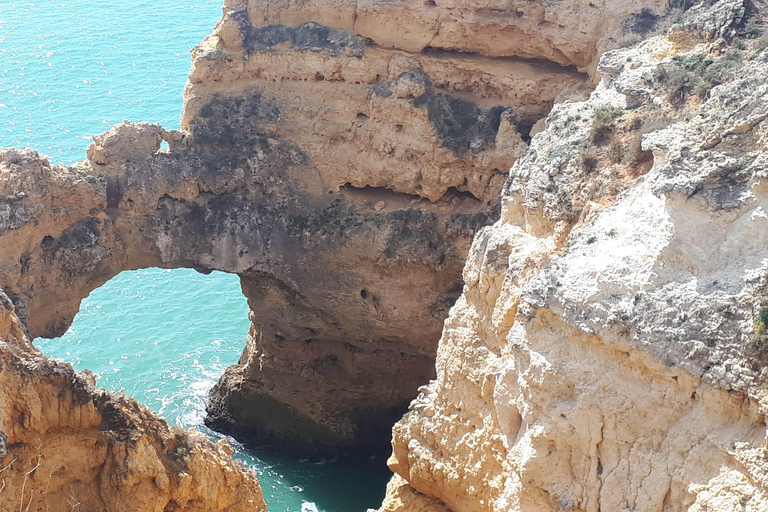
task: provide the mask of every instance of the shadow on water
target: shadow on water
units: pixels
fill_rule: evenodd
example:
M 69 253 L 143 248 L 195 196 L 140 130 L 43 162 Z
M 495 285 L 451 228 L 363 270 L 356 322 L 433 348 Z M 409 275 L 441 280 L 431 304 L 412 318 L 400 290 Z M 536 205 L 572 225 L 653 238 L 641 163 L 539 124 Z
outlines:
M 237 457 L 251 467 L 256 467 L 265 497 L 272 512 L 294 511 L 297 497 L 307 504 L 314 504 L 318 511 L 330 512 L 335 511 L 365 511 L 370 508 L 378 508 L 384 498 L 386 484 L 392 475 L 385 463 L 392 449 L 345 452 L 331 459 L 319 460 L 302 459 L 298 460 L 275 454 L 261 447 L 249 445 L 243 446 L 236 443 Z M 296 494 L 286 499 L 286 489 Z M 305 505 L 304 511 L 312 511 L 311 506 Z

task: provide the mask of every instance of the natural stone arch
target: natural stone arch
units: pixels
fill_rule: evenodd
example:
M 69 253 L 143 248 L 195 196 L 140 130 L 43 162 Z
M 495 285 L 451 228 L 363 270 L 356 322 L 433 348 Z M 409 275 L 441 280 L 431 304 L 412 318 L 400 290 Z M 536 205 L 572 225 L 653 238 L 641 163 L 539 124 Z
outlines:
M 354 443 L 382 437 L 420 386 L 432 377 L 435 345 L 448 308 L 461 289 L 460 271 L 465 249 L 473 232 L 489 220 L 489 208 L 470 198 L 457 198 L 464 207 L 413 199 L 417 207 L 375 209 L 365 198 L 367 191 L 345 190 L 334 193 L 309 194 L 320 185 L 306 178 L 307 160 L 294 144 L 252 134 L 262 149 L 236 154 L 230 148 L 190 143 L 191 136 L 203 139 L 213 128 L 205 124 L 191 133 L 167 132 L 157 125 L 120 125 L 97 140 L 89 150 L 90 163 L 81 162 L 72 167 L 52 166 L 32 150 L 5 150 L 2 155 L 4 195 L 10 198 L 0 240 L 3 246 L 2 278 L 32 336 L 59 336 L 71 322 L 83 297 L 121 271 L 149 267 L 219 270 L 238 274 L 251 309 L 252 329 L 242 363 L 259 362 L 258 372 L 248 365 L 228 371 L 226 389 L 215 400 L 217 426 L 228 421 L 245 435 L 330 445 Z M 158 151 L 162 139 L 171 142 L 170 152 Z
M 0 203 L 0 243 L 5 247 L 0 262 L 0 280 L 34 336 L 56 336 L 68 327 L 82 298 L 122 270 L 150 267 L 218 270 L 239 274 L 251 311 L 252 330 L 240 365 L 229 370 L 213 395 L 211 420 L 217 425 L 250 436 L 333 445 L 361 442 L 384 431 L 434 373 L 434 355 L 445 316 L 462 289 L 461 269 L 474 233 L 493 219 L 508 167 L 528 148 L 523 138 L 532 123 L 544 116 L 560 93 L 583 86 L 585 75 L 549 62 L 436 52 L 410 53 L 380 45 L 351 32 L 312 23 L 259 27 L 241 7 L 228 6 L 216 32 L 193 51 L 193 66 L 185 95 L 183 131 L 167 131 L 155 124 L 121 125 L 96 139 L 88 151 L 89 163 L 53 168 L 33 152 L 8 150 L 3 155 L 5 202 Z

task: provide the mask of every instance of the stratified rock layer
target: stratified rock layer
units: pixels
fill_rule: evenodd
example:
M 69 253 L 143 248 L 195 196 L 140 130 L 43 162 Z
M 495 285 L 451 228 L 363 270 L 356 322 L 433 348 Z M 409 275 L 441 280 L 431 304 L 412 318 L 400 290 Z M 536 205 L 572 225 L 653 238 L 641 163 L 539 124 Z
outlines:
M 121 270 L 153 266 L 221 270 L 239 274 L 251 309 L 252 329 L 240 364 L 229 369 L 212 394 L 209 423 L 246 437 L 289 440 L 288 445 L 341 445 L 381 440 L 421 385 L 434 376 L 434 354 L 444 318 L 462 288 L 460 271 L 475 232 L 497 216 L 498 197 L 509 167 L 525 150 L 528 128 L 548 112 L 558 95 L 583 89 L 586 77 L 574 69 L 587 63 L 512 50 L 501 54 L 447 44 L 401 48 L 326 19 L 260 21 L 255 5 L 228 5 L 215 33 L 194 50 L 181 130 L 169 132 L 154 124 L 121 125 L 100 136 L 88 150 L 89 163 L 55 168 L 32 152 L 5 152 L 2 211 L 6 212 L 0 278 L 33 336 L 55 336 L 65 331 L 84 296 Z M 371 6 L 382 16 L 397 19 L 396 4 L 385 2 Z M 483 6 L 463 6 L 452 14 L 487 16 Z M 266 6 L 273 12 L 309 12 L 288 4 Z M 603 26 L 608 32 L 623 31 L 618 15 Z M 411 15 L 432 10 L 430 4 L 409 8 Z M 585 37 L 598 46 L 604 34 Z
M 768 58 L 760 45 L 734 49 L 726 46 L 741 24 L 747 7 L 741 1 L 725 0 L 695 6 L 667 37 L 654 38 L 631 49 L 609 52 L 600 61 L 601 82 L 588 101 L 556 105 L 527 154 L 515 163 L 503 195 L 501 219 L 476 237 L 464 270 L 465 290 L 448 318 L 438 351 L 436 380 L 426 387 L 394 429 L 391 467 L 398 475 L 391 484 L 382 511 L 440 510 L 439 503 L 453 511 L 766 511 L 766 341 L 768 256 L 765 224 L 768 195 L 765 164 Z M 630 141 L 643 141 L 633 155 Z
M 243 288 L 251 304 L 253 324 L 246 350 L 238 365 L 229 369 L 212 393 L 208 420 L 216 427 L 258 437 L 278 437 L 323 444 L 344 444 L 373 439 L 399 414 L 416 388 L 434 375 L 431 362 L 445 313 L 462 287 L 458 272 L 475 229 L 496 216 L 494 208 L 510 165 L 525 151 L 528 129 L 547 113 L 557 98 L 581 92 L 587 78 L 575 69 L 591 67 L 598 49 L 617 43 L 610 38 L 637 37 L 635 23 L 642 12 L 650 21 L 641 31 L 653 29 L 668 6 L 651 2 L 631 6 L 612 4 L 598 10 L 576 1 L 557 6 L 527 2 L 525 6 L 386 2 L 345 3 L 281 2 L 229 2 L 215 33 L 193 51 L 194 63 L 185 97 L 183 127 L 194 135 L 195 145 L 213 153 L 229 146 L 241 153 L 252 147 L 248 165 L 254 166 L 267 142 L 288 141 L 301 151 L 288 177 L 301 183 L 311 202 L 322 204 L 334 196 L 365 207 L 366 217 L 357 215 L 357 206 L 343 214 L 321 215 L 305 228 L 301 248 L 312 256 L 271 279 L 243 279 Z M 329 231 L 328 226 L 353 219 L 359 230 Z M 561 52 L 563 41 L 552 42 L 566 34 L 571 38 L 568 58 Z M 212 123 L 239 118 L 226 129 L 212 129 Z M 326 248 L 328 237 L 344 241 L 344 248 Z M 425 20 L 442 29 L 429 36 Z M 496 38 L 512 45 L 497 49 Z M 547 19 L 554 20 L 551 33 L 545 29 Z M 518 31 L 526 32 L 526 38 L 511 37 Z M 602 13 L 599 29 L 593 14 Z M 542 36 L 541 45 L 529 43 Z

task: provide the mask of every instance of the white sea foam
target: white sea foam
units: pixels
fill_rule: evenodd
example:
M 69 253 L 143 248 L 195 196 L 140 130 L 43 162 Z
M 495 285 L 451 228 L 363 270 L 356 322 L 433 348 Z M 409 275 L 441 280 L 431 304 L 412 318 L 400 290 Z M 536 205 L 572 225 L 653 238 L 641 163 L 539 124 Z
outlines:
M 323 512 L 322 510 L 318 508 L 316 504 L 313 502 L 303 501 L 301 507 L 301 512 Z

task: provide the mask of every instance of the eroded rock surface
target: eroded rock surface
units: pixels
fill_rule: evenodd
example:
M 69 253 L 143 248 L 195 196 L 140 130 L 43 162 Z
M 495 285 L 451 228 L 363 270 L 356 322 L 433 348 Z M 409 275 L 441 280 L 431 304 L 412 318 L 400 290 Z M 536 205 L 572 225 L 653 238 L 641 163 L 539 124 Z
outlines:
M 125 123 L 94 139 L 86 162 L 56 167 L 32 150 L 2 150 L 0 159 L 0 283 L 14 304 L 21 331 L 31 337 L 63 334 L 86 294 L 122 270 L 154 266 L 238 273 L 250 305 L 251 330 L 240 363 L 228 369 L 211 396 L 209 423 L 246 437 L 298 445 L 337 446 L 378 440 L 424 383 L 436 376 L 395 429 L 392 485 L 384 510 L 596 510 L 680 505 L 721 498 L 762 506 L 757 477 L 760 465 L 760 368 L 745 363 L 745 327 L 752 323 L 741 269 L 725 280 L 734 314 L 721 326 L 707 317 L 694 336 L 669 324 L 711 292 L 691 285 L 690 241 L 672 253 L 662 251 L 695 191 L 728 207 L 701 206 L 701 224 L 716 211 L 743 208 L 758 194 L 731 170 L 749 168 L 720 153 L 738 152 L 728 136 L 752 137 L 760 120 L 760 95 L 732 121 L 722 113 L 740 102 L 723 97 L 720 109 L 707 110 L 723 89 L 715 89 L 698 116 L 684 118 L 662 138 L 648 134 L 631 165 L 623 159 L 630 134 L 619 108 L 679 108 L 677 95 L 662 99 L 643 73 L 654 74 L 660 60 L 688 51 L 719 52 L 713 41 L 729 39 L 747 7 L 737 0 L 709 2 L 687 11 L 687 21 L 664 39 L 605 56 L 598 74 L 597 59 L 605 50 L 664 28 L 691 5 L 655 1 L 594 3 L 578 0 L 519 2 L 251 2 L 231 0 L 213 34 L 194 50 L 181 131 L 168 131 L 157 125 Z M 582 236 L 608 217 L 660 216 L 652 230 L 641 223 Z M 638 270 L 623 257 L 680 268 L 678 273 Z M 616 281 L 596 280 L 603 267 L 589 267 L 589 254 L 602 265 L 614 260 Z M 663 286 L 686 281 L 697 293 L 671 297 Z M 435 373 L 434 358 L 444 319 L 464 287 L 465 292 L 446 324 Z M 647 172 L 647 178 L 606 211 L 623 189 Z M 612 244 L 621 235 L 634 242 L 630 256 Z M 604 81 L 587 102 L 587 80 L 605 75 Z M 649 208 L 620 212 L 631 196 Z M 611 173 L 597 172 L 603 157 L 615 160 Z M 472 240 L 478 231 L 497 218 L 502 195 L 501 221 Z M 636 287 L 655 301 L 634 303 Z M 636 411 L 647 411 L 648 422 L 634 421 Z M 553 261 L 571 239 L 572 251 Z M 521 156 L 505 189 L 508 168 Z M 630 381 L 618 396 L 611 386 Z M 598 143 L 598 157 L 583 150 Z M 682 173 L 671 163 L 690 162 Z M 762 59 L 749 64 L 759 74 Z
M 83 297 L 121 270 L 152 266 L 223 270 L 239 274 L 251 309 L 252 329 L 240 364 L 228 370 L 212 395 L 209 420 L 214 426 L 252 438 L 289 440 L 293 444 L 345 445 L 382 438 L 420 386 L 434 376 L 434 354 L 444 318 L 462 288 L 460 270 L 475 232 L 496 218 L 499 194 L 509 167 L 526 150 L 529 127 L 546 114 L 558 96 L 583 92 L 586 77 L 575 69 L 588 67 L 590 59 L 550 58 L 551 50 L 494 52 L 456 44 L 394 45 L 370 34 L 373 18 L 360 17 L 360 29 L 325 18 L 335 4 L 313 19 L 301 19 L 310 4 L 230 4 L 213 34 L 193 51 L 193 66 L 185 97 L 183 131 L 167 131 L 155 124 L 121 125 L 98 137 L 88 151 L 89 162 L 67 168 L 51 166 L 35 153 L 11 150 L 4 153 L 0 279 L 33 337 L 59 335 L 69 325 Z M 505 7 L 463 5 L 439 15 L 465 19 L 462 31 L 480 27 L 490 16 L 505 26 L 532 22 Z M 384 2 L 366 7 L 397 21 L 400 7 L 419 17 L 437 15 L 433 6 Z M 622 9 L 604 28 L 619 31 Z M 276 18 L 264 21 L 256 11 L 264 7 Z M 596 49 L 605 33 L 586 37 Z M 535 16 L 553 16 L 548 6 Z M 556 29 L 570 27 L 582 13 Z M 164 139 L 170 150 L 159 150 Z
M 742 24 L 746 6 L 738 1 L 725 0 L 696 6 L 668 35 L 604 55 L 600 65 L 602 81 L 588 101 L 557 104 L 527 154 L 515 163 L 503 195 L 501 219 L 476 237 L 464 270 L 465 290 L 448 318 L 438 350 L 436 380 L 426 386 L 394 429 L 391 468 L 397 473 L 381 511 L 441 510 L 435 501 L 454 511 L 680 511 L 765 510 L 768 506 L 766 432 L 766 276 L 768 261 L 766 238 L 765 112 L 768 108 L 768 60 L 762 46 L 727 45 Z M 422 498 L 398 499 L 408 493 L 404 481 Z M 629 152 L 631 140 L 642 141 L 635 154 Z
M 232 449 L 223 441 L 215 445 L 204 435 L 168 425 L 135 400 L 93 388 L 94 378 L 89 372 L 74 372 L 70 365 L 46 358 L 33 347 L 8 297 L 0 291 L 0 451 L 0 508 L 7 510 L 25 510 L 202 511 L 207 510 L 246 511 L 267 511 L 255 474 L 232 459 Z
M 242 280 L 251 304 L 254 326 L 240 364 L 229 369 L 211 396 L 210 421 L 219 427 L 244 433 L 259 424 L 252 434 L 287 436 L 308 419 L 322 428 L 296 430 L 296 438 L 324 442 L 366 438 L 398 414 L 406 396 L 433 375 L 430 363 L 445 313 L 461 287 L 457 272 L 476 228 L 495 217 L 494 208 L 510 165 L 526 150 L 528 129 L 549 111 L 556 99 L 585 93 L 587 77 L 577 71 L 591 69 L 597 50 L 617 43 L 612 38 L 637 37 L 638 15 L 651 21 L 639 32 L 657 29 L 657 15 L 677 8 L 651 2 L 631 6 L 607 5 L 596 8 L 572 1 L 559 6 L 527 2 L 525 6 L 391 2 L 352 3 L 274 2 L 229 2 L 215 33 L 193 51 L 193 67 L 185 96 L 183 127 L 194 135 L 195 144 L 211 152 L 223 147 L 253 148 L 257 161 L 265 142 L 293 144 L 301 150 L 290 177 L 300 181 L 310 200 L 321 204 L 338 194 L 346 201 L 374 208 L 364 220 L 351 210 L 340 217 L 354 218 L 359 230 L 330 235 L 327 226 L 337 223 L 336 217 L 319 216 L 316 224 L 304 228 L 312 245 L 302 247 L 314 255 L 329 253 L 312 235 L 345 237 L 345 250 L 333 249 L 328 264 L 318 264 L 315 255 L 301 263 L 307 275 L 296 267 L 276 280 Z M 521 31 L 536 39 L 547 25 L 553 38 L 571 37 L 568 58 L 549 41 L 533 46 L 513 35 Z M 443 31 L 421 43 L 424 20 L 434 19 Z M 279 283 L 294 283 L 308 301 L 279 288 Z M 329 268 L 345 268 L 320 281 L 318 272 Z M 497 39 L 515 42 L 516 48 L 497 48 Z M 212 125 L 239 117 L 224 131 Z M 571 33 L 576 27 L 586 31 L 575 44 Z M 388 231 L 384 245 L 375 238 L 381 228 Z M 332 314 L 318 322 L 317 306 Z M 319 286 L 328 293 L 315 295 L 309 290 Z M 591 13 L 602 14 L 599 30 Z

